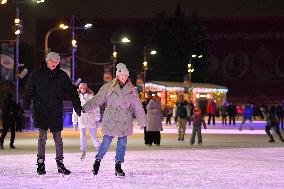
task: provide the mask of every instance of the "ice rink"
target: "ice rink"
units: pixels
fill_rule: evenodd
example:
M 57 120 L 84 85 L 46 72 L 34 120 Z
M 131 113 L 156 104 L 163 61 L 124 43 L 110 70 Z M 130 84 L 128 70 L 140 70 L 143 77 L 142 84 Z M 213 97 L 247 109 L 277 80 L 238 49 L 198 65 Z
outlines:
M 99 174 L 95 178 L 91 171 L 94 158 L 94 154 L 88 154 L 85 160 L 81 162 L 79 153 L 65 153 L 65 165 L 73 172 L 69 178 L 60 177 L 57 173 L 53 154 L 47 154 L 46 166 L 47 174 L 43 176 L 38 176 L 35 171 L 36 167 L 33 154 L 0 156 L 1 165 L 0 166 L 0 188 L 24 188 L 28 189 L 33 188 L 92 188 L 104 188 L 108 189 L 115 188 L 159 189 L 166 188 L 178 188 L 183 189 L 196 188 L 229 189 L 246 188 L 265 189 L 269 188 L 278 189 L 282 189 L 284 185 L 284 148 L 243 148 L 241 149 L 203 149 L 140 151 L 128 151 L 126 157 L 127 161 L 123 165 L 126 176 L 124 179 L 118 178 L 114 175 L 114 152 L 112 151 L 107 154 L 102 162 Z
M 37 132 L 30 132 L 17 133 L 16 140 L 16 149 L 13 150 L 9 149 L 9 133 L 5 141 L 5 150 L 0 150 L 0 188 L 7 189 L 11 188 L 16 189 L 22 189 L 62 188 L 66 189 L 71 188 L 91 188 L 108 189 L 117 188 L 122 189 L 126 188 L 149 189 L 170 189 L 174 188 L 181 189 L 199 188 L 210 189 L 237 189 L 241 188 L 250 189 L 282 189 L 284 185 L 284 144 L 279 142 L 278 137 L 275 136 L 276 143 L 268 143 L 268 138 L 260 127 L 251 131 L 246 128 L 241 132 L 237 130 L 237 126 L 233 128 L 211 127 L 203 132 L 203 145 L 189 145 L 190 131 L 189 127 L 184 142 L 177 142 L 176 127 L 167 127 L 162 133 L 161 146 L 145 146 L 143 140 L 143 134 L 136 126 L 135 130 L 135 134 L 129 137 L 125 161 L 122 167 L 126 174 L 124 179 L 116 178 L 114 171 L 115 141 L 113 141 L 109 151 L 101 163 L 101 167 L 98 175 L 94 177 L 91 171 L 95 155 L 94 149 L 89 139 L 89 151 L 84 161 L 80 161 L 79 140 L 79 132 L 71 129 L 64 129 L 63 134 L 65 166 L 72 171 L 70 178 L 62 177 L 57 173 L 55 158 L 55 154 L 54 143 L 49 133 L 46 149 L 46 168 L 47 174 L 43 176 L 38 176 L 36 172 Z M 99 129 L 99 138 L 101 141 L 102 135 Z

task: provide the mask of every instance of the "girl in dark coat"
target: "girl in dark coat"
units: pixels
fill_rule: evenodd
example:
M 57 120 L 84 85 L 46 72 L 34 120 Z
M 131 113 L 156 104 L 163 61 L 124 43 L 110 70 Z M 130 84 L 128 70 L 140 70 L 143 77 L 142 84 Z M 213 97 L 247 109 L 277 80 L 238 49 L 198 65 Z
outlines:
M 63 97 L 66 92 L 71 98 L 76 113 L 80 116 L 82 108 L 78 94 L 75 87 L 68 76 L 59 66 L 60 58 L 59 54 L 50 51 L 46 58 L 47 65 L 34 71 L 27 82 L 23 98 L 23 107 L 25 111 L 29 110 L 31 105 L 35 126 L 35 127 L 39 129 L 37 162 L 38 167 L 37 170 L 38 174 L 45 174 L 45 166 L 44 162 L 45 158 L 45 146 L 47 138 L 47 130 L 49 129 L 53 136 L 56 148 L 56 160 L 59 173 L 70 174 L 70 171 L 66 169 L 63 163 L 63 144 L 61 136 L 61 132 L 63 129 Z

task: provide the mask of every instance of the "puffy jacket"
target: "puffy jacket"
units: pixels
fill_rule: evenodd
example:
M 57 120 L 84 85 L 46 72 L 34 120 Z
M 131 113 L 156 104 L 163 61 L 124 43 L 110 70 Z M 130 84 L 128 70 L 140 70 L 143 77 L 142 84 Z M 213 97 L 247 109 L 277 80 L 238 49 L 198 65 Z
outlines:
M 73 108 L 72 120 L 73 124 L 74 124 L 78 123 L 78 127 L 81 128 L 93 128 L 97 127 L 97 124 L 100 119 L 100 108 L 98 107 L 92 107 L 87 110 L 89 111 L 82 112 L 81 116 L 80 117 L 76 114 L 74 109 Z M 81 103 L 82 106 L 93 97 L 94 97 L 94 95 L 90 93 L 86 93 L 84 94 L 80 93 L 79 95 Z

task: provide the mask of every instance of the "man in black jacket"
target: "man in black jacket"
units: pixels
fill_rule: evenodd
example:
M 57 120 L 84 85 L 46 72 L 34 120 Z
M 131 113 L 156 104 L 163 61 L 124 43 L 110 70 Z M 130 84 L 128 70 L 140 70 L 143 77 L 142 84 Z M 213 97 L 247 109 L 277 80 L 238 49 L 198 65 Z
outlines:
M 29 79 L 26 86 L 23 98 L 23 107 L 25 111 L 29 110 L 31 104 L 35 127 L 39 129 L 37 162 L 38 167 L 36 172 L 39 174 L 46 174 L 44 161 L 45 159 L 45 146 L 47 138 L 47 130 L 49 129 L 53 136 L 55 142 L 56 152 L 56 160 L 58 171 L 59 172 L 67 175 L 71 173 L 68 169 L 66 169 L 63 163 L 63 144 L 61 136 L 61 132 L 63 129 L 63 102 L 64 94 L 67 93 L 71 99 L 74 108 L 79 117 L 80 116 L 82 107 L 81 106 L 80 100 L 75 88 L 67 74 L 61 70 L 59 65 L 60 59 L 59 53 L 51 52 L 46 57 L 46 65 L 38 69 L 34 70 Z
M 17 116 L 17 105 L 13 98 L 11 94 L 7 94 L 5 98 L 4 98 L 2 110 L 2 118 L 3 128 L 2 133 L 0 139 L 0 149 L 4 149 L 3 145 L 4 141 L 4 140 L 9 129 L 10 129 L 11 135 L 10 144 L 10 148 L 13 149 L 15 148 L 14 144 L 15 136 L 15 124 Z

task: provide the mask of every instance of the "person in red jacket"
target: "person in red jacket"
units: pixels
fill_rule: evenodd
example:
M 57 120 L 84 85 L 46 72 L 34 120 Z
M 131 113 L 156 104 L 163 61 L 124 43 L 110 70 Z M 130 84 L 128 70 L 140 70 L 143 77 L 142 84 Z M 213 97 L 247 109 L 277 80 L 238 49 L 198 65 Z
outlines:
M 214 126 L 215 124 L 215 116 L 217 112 L 217 107 L 216 102 L 212 99 L 208 102 L 207 107 L 208 121 L 208 125 L 210 125 L 211 118 L 212 116 L 212 120 Z

